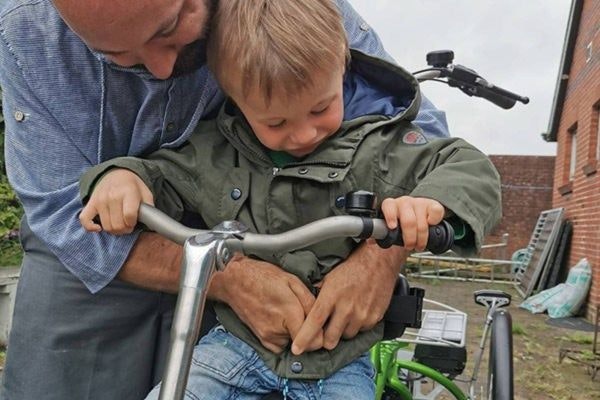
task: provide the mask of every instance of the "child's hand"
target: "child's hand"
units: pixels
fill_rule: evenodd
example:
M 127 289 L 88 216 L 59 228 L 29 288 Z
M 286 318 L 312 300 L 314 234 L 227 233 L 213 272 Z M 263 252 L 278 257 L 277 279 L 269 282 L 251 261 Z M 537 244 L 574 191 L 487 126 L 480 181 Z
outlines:
M 404 247 L 408 250 L 412 250 L 423 251 L 427 243 L 429 226 L 437 224 L 441 222 L 445 214 L 445 209 L 443 205 L 435 200 L 419 197 L 403 196 L 395 199 L 389 198 L 384 200 L 381 207 L 387 225 L 389 229 L 396 229 L 400 220 L 400 228 L 402 232 Z
M 126 234 L 132 232 L 137 222 L 139 206 L 141 202 L 153 205 L 153 195 L 143 181 L 134 173 L 125 169 L 114 169 L 105 174 L 97 184 L 87 204 L 83 209 L 79 217 L 81 223 L 86 230 L 96 232 L 104 231 L 114 234 Z M 93 220 L 98 214 L 102 225 L 97 224 Z

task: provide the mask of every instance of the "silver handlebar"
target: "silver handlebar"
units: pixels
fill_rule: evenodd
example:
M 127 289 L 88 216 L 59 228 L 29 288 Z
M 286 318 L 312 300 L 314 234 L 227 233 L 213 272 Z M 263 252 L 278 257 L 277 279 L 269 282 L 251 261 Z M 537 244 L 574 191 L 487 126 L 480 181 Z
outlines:
M 187 227 L 173 219 L 158 209 L 146 204 L 141 203 L 138 212 L 138 218 L 139 222 L 145 225 L 151 230 L 172 241 L 181 245 L 183 245 L 188 238 L 208 231 L 205 230 L 195 229 Z
M 345 215 L 325 218 L 280 234 L 258 234 L 240 231 L 234 231 L 230 237 L 224 237 L 224 245 L 232 252 L 250 253 L 261 252 L 266 250 L 277 253 L 290 252 L 329 239 L 341 237 L 370 237 L 376 239 L 383 239 L 389 233 L 384 220 Z M 183 245 L 188 238 L 198 235 L 215 231 L 189 228 L 174 220 L 159 210 L 146 204 L 141 204 L 139 211 L 139 221 L 149 228 L 172 241 Z M 371 221 L 373 226 L 365 231 L 365 221 Z M 217 231 L 225 232 L 217 227 Z

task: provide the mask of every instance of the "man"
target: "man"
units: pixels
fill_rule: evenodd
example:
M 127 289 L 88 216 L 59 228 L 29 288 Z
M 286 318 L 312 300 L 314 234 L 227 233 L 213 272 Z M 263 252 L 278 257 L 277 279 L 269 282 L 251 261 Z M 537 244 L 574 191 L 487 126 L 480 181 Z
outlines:
M 175 297 L 178 279 L 181 248 L 150 232 L 117 238 L 87 234 L 79 225 L 78 178 L 90 166 L 120 155 L 143 155 L 162 147 L 181 146 L 201 118 L 209 117 L 224 99 L 203 62 L 204 25 L 210 15 L 210 2 L 203 0 L 116 0 L 109 2 L 89 0 L 7 0 L 0 11 L 0 77 L 6 121 L 6 158 L 9 177 L 26 210 L 21 233 L 25 254 L 18 290 L 3 387 L 4 399 L 140 399 L 160 380 Z M 376 324 L 386 309 L 402 252 L 397 249 L 385 251 L 365 245 L 325 280 L 317 300 L 298 279 L 269 264 L 238 257 L 213 278 L 209 292 L 211 299 L 229 304 L 269 350 L 280 351 L 293 339 L 296 352 L 324 347 L 333 348 L 342 336 L 351 336 Z M 345 1 L 338 0 L 352 47 L 387 58 L 378 39 Z M 443 118 L 427 103 L 418 123 L 432 136 L 446 135 Z

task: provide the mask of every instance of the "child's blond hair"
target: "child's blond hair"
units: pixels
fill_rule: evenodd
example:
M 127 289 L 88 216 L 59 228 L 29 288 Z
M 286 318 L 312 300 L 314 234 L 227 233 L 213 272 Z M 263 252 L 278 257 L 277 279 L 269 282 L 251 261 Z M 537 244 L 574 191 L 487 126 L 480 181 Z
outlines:
M 313 77 L 316 72 L 344 69 L 349 56 L 348 44 L 341 16 L 334 0 L 220 0 L 217 4 L 211 27 L 208 49 L 208 64 L 226 93 L 230 93 L 241 90 L 242 97 L 246 98 L 251 90 L 257 88 L 268 105 L 275 90 L 292 98 L 304 88 L 313 84 Z

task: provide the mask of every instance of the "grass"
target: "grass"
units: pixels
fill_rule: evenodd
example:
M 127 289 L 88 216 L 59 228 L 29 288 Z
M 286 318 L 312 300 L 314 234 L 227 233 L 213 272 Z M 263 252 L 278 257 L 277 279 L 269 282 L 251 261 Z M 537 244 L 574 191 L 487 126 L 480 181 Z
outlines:
M 594 354 L 591 350 L 582 350 L 581 355 L 582 359 L 584 360 L 591 361 L 596 360 L 598 359 L 598 355 Z
M 588 334 L 578 332 L 571 334 L 562 336 L 557 339 L 564 341 L 579 344 L 592 344 L 593 342 L 593 338 L 591 334 Z
M 515 335 L 526 335 L 526 331 L 524 327 L 520 324 L 516 322 L 514 322 L 512 326 L 512 334 Z
M 524 343 L 525 351 L 528 355 L 531 355 L 540 354 L 542 349 L 543 349 L 542 345 L 534 341 L 530 340 L 526 340 Z

